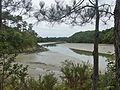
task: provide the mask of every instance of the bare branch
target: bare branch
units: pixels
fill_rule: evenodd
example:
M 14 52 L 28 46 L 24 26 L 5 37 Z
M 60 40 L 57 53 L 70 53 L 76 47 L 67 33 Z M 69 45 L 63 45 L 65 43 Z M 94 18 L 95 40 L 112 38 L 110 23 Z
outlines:
M 100 12 L 104 12 L 113 16 L 115 14 L 113 13 L 108 11 L 100 10 L 98 11 Z

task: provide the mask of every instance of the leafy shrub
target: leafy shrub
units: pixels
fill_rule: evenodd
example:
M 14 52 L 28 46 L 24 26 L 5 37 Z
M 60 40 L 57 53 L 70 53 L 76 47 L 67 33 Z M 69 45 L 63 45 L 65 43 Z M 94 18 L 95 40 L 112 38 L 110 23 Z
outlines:
M 27 89 L 25 90 L 54 90 L 54 88 L 57 82 L 57 78 L 53 76 L 55 75 L 52 73 L 48 73 L 50 74 L 46 74 L 43 76 L 39 76 L 39 80 L 35 80 L 34 78 L 30 78 L 26 81 L 27 87 Z
M 112 56 L 108 57 L 107 62 L 108 62 L 107 66 L 107 70 L 106 70 L 105 74 L 100 74 L 99 86 L 100 90 L 116 90 L 116 85 L 115 72 L 115 56 L 114 55 L 110 55 Z
M 89 65 L 84 63 L 80 64 L 76 63 L 78 64 L 76 64 L 70 61 L 65 61 L 65 63 L 64 61 L 61 69 L 62 74 L 63 73 L 62 79 L 65 83 L 65 85 L 67 85 L 70 89 L 71 90 L 87 90 L 91 88 L 91 69 Z

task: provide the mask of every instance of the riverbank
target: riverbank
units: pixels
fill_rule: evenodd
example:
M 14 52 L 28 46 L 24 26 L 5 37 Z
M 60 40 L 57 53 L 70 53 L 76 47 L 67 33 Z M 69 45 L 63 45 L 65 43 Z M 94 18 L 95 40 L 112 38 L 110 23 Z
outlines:
M 55 73 L 56 74 L 55 76 L 57 77 L 61 75 L 60 68 L 62 63 L 60 63 L 66 61 L 64 60 L 68 60 L 72 61 L 71 60 L 76 63 L 89 62 L 92 67 L 93 63 L 93 57 L 91 51 L 92 53 L 92 48 L 90 47 L 94 45 L 92 44 L 85 44 L 81 43 L 77 44 L 66 43 L 62 44 L 50 45 L 49 47 L 48 43 L 49 44 L 48 42 L 46 47 L 44 44 L 43 49 L 44 47 L 48 49 L 48 51 L 35 53 L 30 53 L 28 54 L 24 53 L 20 54 L 17 56 L 15 61 L 18 63 L 25 65 L 29 65 L 28 72 L 28 74 L 32 77 L 39 78 L 37 77 L 41 74 L 45 74 L 47 71 L 51 71 Z M 106 70 L 107 62 L 106 63 L 107 57 L 103 57 L 102 54 L 99 58 L 99 67 L 101 72 L 104 72 Z M 103 47 L 101 48 L 107 51 L 105 52 L 109 52 L 109 48 L 113 49 L 113 46 L 108 44 L 109 45 L 105 44 L 107 45 L 100 45 Z M 83 49 L 82 53 L 73 52 L 70 47 L 76 48 L 80 49 L 75 51 L 80 51 L 78 50 Z M 87 49 L 89 50 L 85 51 L 85 47 L 89 48 Z M 40 45 L 44 43 L 38 43 Z M 107 47 L 106 48 L 106 49 L 103 48 Z M 84 47 L 81 47 L 82 46 Z M 86 54 L 83 54 L 84 53 Z
M 94 44 L 88 43 L 67 43 L 63 44 L 60 45 L 67 47 L 71 49 L 82 51 L 93 52 L 94 48 Z M 99 53 L 104 54 L 114 54 L 114 45 L 112 44 L 99 44 Z
M 29 54 L 32 53 L 36 53 L 41 52 L 48 51 L 48 49 L 38 44 L 36 46 L 23 49 L 20 53 L 25 53 Z
M 75 49 L 70 48 L 71 50 L 79 54 L 84 54 L 85 55 L 92 56 L 93 54 L 93 52 L 92 51 L 88 51 Z M 113 54 L 105 53 L 99 53 L 100 56 L 107 57 L 109 57 Z

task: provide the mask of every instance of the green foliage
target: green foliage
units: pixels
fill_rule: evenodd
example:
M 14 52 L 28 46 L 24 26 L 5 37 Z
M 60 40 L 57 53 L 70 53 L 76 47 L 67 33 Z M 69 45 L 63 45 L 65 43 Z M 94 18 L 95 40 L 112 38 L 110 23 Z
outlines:
M 11 12 L 4 10 L 6 11 L 2 12 L 2 17 L 3 21 L 2 26 L 0 32 L 0 51 L 4 52 L 2 51 L 7 50 L 11 52 L 17 50 L 19 52 L 21 52 L 25 50 L 26 49 L 36 47 L 37 43 L 37 35 L 33 29 L 31 28 L 33 27 L 32 24 L 28 24 L 27 22 L 22 20 L 22 16 L 16 15 L 12 15 Z M 16 1 L 15 2 L 21 4 L 22 6 L 22 4 L 26 5 L 28 2 L 28 5 L 27 5 L 29 9 L 29 4 L 31 7 L 31 1 L 32 0 L 28 1 L 25 0 L 24 2 Z M 3 0 L 4 4 L 8 5 L 6 4 L 11 4 L 13 3 L 6 1 L 5 3 Z M 15 7 L 14 7 L 15 10 L 17 8 Z M 19 9 L 20 6 L 17 7 Z M 12 2 L 14 3 L 14 1 Z M 24 9 L 26 9 L 25 7 Z M 4 5 L 3 6 L 4 8 Z
M 61 69 L 62 74 L 63 73 L 62 79 L 65 83 L 65 85 L 67 85 L 70 89 L 71 90 L 87 90 L 91 88 L 91 69 L 89 65 L 84 63 L 82 64 L 76 64 L 72 62 L 66 61 L 65 62 L 64 61 Z
M 22 31 L 15 27 L 11 27 L 3 26 L 2 29 L 4 30 L 0 31 L 0 90 L 6 89 L 6 87 L 10 87 L 11 88 L 11 83 L 15 89 L 11 89 L 13 90 L 20 90 L 18 89 L 22 87 L 16 87 L 17 84 L 21 84 L 22 86 L 26 85 L 23 83 L 25 83 L 25 79 L 27 75 L 27 66 L 25 67 L 22 65 L 18 64 L 14 64 L 14 61 L 18 53 L 23 52 L 28 48 L 31 48 L 36 47 L 37 43 L 37 39 L 36 34 L 31 31 Z
M 18 55 L 14 54 L 10 54 L 4 53 L 6 54 L 2 54 L 0 58 L 0 63 L 4 63 L 0 65 L 0 69 L 3 68 L 1 72 L 0 70 L 0 90 L 6 90 L 6 88 L 12 85 L 12 87 L 17 88 L 14 90 L 19 90 L 17 89 L 21 87 L 16 87 L 17 84 L 19 84 L 23 85 L 25 81 L 26 76 L 28 75 L 27 72 L 28 71 L 27 68 L 29 66 L 25 66 L 25 68 L 22 64 L 18 64 L 14 63 L 16 64 L 13 63 L 15 59 L 15 57 Z
M 7 78 L 8 81 L 7 81 L 7 84 L 6 87 L 9 87 L 10 85 L 11 89 L 13 89 L 13 90 L 19 90 L 20 88 L 25 87 L 26 78 L 27 78 L 28 74 L 27 74 L 28 69 L 27 69 L 28 68 L 28 66 L 25 66 L 25 67 L 22 64 L 14 64 L 12 67 L 12 68 L 9 68 L 10 69 L 10 73 L 9 74 L 11 74 L 9 77 L 9 78 Z M 11 74 L 12 73 L 12 74 Z
M 46 37 L 46 38 L 39 37 L 38 40 L 38 42 L 65 42 L 69 39 L 66 37 L 48 37 L 50 38 Z
M 73 43 L 93 43 L 94 41 L 94 31 L 86 31 L 84 32 L 80 32 L 76 33 L 69 37 L 68 42 Z M 105 43 L 112 44 L 113 42 L 114 37 L 113 36 L 113 29 L 115 28 L 109 28 L 111 29 L 107 29 L 99 32 L 100 36 L 99 34 L 99 43 Z
M 30 47 L 35 47 L 33 46 L 37 45 L 37 37 L 32 34 L 31 32 L 26 31 L 22 32 L 22 34 L 23 39 L 21 40 L 23 40 L 22 43 L 24 45 L 21 45 L 25 48 Z
M 25 90 L 54 90 L 55 85 L 57 82 L 57 78 L 53 76 L 55 75 L 52 73 L 48 73 L 50 74 L 46 74 L 43 76 L 39 76 L 39 78 L 40 79 L 36 80 L 33 78 L 28 78 L 26 81 L 26 86 Z
M 114 38 L 113 32 L 114 28 L 109 28 L 111 29 L 102 30 L 104 31 L 100 32 L 100 42 L 103 43 L 113 44 Z
M 87 31 L 83 32 L 80 32 L 76 33 L 70 37 L 69 36 L 68 42 L 77 43 L 92 43 L 94 40 L 94 31 Z
M 99 90 L 116 90 L 116 85 L 115 72 L 115 59 L 114 55 L 110 55 L 112 56 L 109 56 L 107 60 L 108 64 L 107 65 L 107 69 L 105 73 L 106 74 L 100 74 L 99 79 Z
M 37 38 L 35 32 L 33 34 L 33 30 L 29 31 L 28 28 L 30 27 L 26 25 L 28 24 L 22 20 L 22 16 L 16 15 L 12 15 L 13 10 L 14 11 L 18 11 L 21 10 L 20 13 L 28 14 L 26 13 L 29 11 L 30 11 L 32 5 L 31 0 L 25 0 L 21 2 L 21 0 L 14 1 L 12 0 L 11 1 L 9 0 L 8 1 L 4 0 L 2 1 L 0 1 L 2 5 L 1 5 L 2 7 L 0 8 L 1 10 L 1 15 L 0 39 L 0 90 L 9 90 L 11 88 L 12 88 L 11 90 L 18 90 L 24 86 L 26 75 L 27 77 L 27 67 L 29 66 L 24 67 L 24 66 L 20 64 L 16 64 L 14 61 L 18 53 L 25 51 L 23 50 L 30 47 L 35 47 L 37 44 Z M 22 87 L 18 87 L 17 84 L 21 84 Z M 17 4 L 17 8 L 16 6 Z M 32 29 L 31 27 L 30 29 Z M 9 89 L 8 88 L 9 86 Z
M 43 79 L 42 83 L 43 81 L 44 90 L 53 90 L 54 86 L 57 82 L 57 79 L 54 77 L 52 76 L 55 74 L 49 74 L 44 76 L 43 75 Z
M 55 90 L 70 90 L 70 88 L 63 83 L 65 82 L 58 84 L 57 84 L 54 89 Z
M 37 38 L 35 34 L 31 32 L 27 31 L 20 31 L 16 28 L 6 28 L 4 31 L 0 32 L 0 37 L 1 35 L 0 40 L 0 48 L 2 52 L 5 50 L 7 50 L 11 52 L 12 51 L 18 50 L 16 51 L 20 52 L 25 49 L 28 48 L 36 47 L 37 43 Z

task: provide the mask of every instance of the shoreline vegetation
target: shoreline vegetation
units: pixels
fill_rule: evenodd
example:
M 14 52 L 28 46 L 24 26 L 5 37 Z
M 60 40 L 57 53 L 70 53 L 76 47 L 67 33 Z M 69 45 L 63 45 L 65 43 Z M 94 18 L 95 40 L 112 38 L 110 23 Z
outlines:
M 85 55 L 92 56 L 92 53 L 94 52 L 90 51 L 89 51 L 77 49 L 70 48 L 71 50 L 79 54 L 84 54 Z M 114 54 L 108 53 L 99 53 L 99 55 L 105 57 L 109 57 L 113 55 Z
M 24 50 L 19 53 L 25 53 L 29 54 L 32 53 L 36 53 L 41 52 L 48 51 L 48 49 L 40 45 L 35 45 L 37 46 L 26 48 L 27 49 L 22 49 Z

